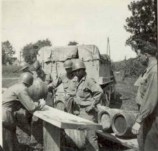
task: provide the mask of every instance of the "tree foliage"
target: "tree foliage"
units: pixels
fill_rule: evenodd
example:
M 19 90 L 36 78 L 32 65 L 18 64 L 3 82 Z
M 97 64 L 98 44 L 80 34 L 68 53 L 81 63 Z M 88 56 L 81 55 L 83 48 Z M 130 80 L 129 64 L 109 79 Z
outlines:
M 15 53 L 15 52 L 10 42 L 8 41 L 4 41 L 6 42 L 2 42 L 2 64 L 6 64 L 8 62 L 10 64 L 12 64 L 12 58 Z
M 47 40 L 39 40 L 35 43 L 30 43 L 23 47 L 22 51 L 23 55 L 22 55 L 25 61 L 26 62 L 30 64 L 31 64 L 36 60 L 39 49 L 45 46 L 50 46 L 52 45 L 50 41 L 51 40 L 45 39 Z
M 112 65 L 114 71 L 120 71 L 124 72 L 124 76 L 127 77 L 137 77 L 145 70 L 145 66 L 144 66 L 140 63 L 139 58 L 130 58 L 130 59 L 117 62 L 113 62 Z
M 128 6 L 128 9 L 131 11 L 132 15 L 126 19 L 126 25 L 125 27 L 126 31 L 131 33 L 131 36 L 126 40 L 126 44 L 129 45 L 136 51 L 139 49 L 143 52 L 144 49 L 148 49 L 149 52 L 152 49 L 156 49 L 157 41 L 157 22 L 156 24 L 157 18 L 157 7 L 156 0 L 138 0 L 140 1 L 135 1 L 131 2 Z
M 79 43 L 75 41 L 70 41 L 68 44 L 68 46 L 75 45 L 77 45 Z

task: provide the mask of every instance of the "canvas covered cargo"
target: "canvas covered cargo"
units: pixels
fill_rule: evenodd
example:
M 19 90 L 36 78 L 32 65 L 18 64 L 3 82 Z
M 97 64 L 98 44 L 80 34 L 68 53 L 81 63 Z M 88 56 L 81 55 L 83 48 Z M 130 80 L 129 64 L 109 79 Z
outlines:
M 65 68 L 64 70 L 63 64 L 66 59 L 70 58 L 73 60 L 77 59 L 79 58 L 83 60 L 86 66 L 86 69 L 88 76 L 92 77 L 100 84 L 105 84 L 109 82 L 110 82 L 111 77 L 110 73 L 111 67 L 111 63 L 109 57 L 105 56 L 103 57 L 100 53 L 98 48 L 94 45 L 77 45 L 79 46 L 75 46 L 55 47 L 44 47 L 39 50 L 38 59 L 41 62 L 46 73 L 51 73 L 53 78 L 54 79 L 55 79 L 60 76 L 60 74 L 66 73 L 65 72 Z M 46 63 L 44 62 L 51 61 L 51 63 Z

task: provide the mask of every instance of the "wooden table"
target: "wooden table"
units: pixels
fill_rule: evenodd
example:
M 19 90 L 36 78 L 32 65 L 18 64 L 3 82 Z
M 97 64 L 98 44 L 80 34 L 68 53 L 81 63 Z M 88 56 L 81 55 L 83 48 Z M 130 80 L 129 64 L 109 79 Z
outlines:
M 44 151 L 60 151 L 60 137 L 61 139 L 60 132 L 61 128 L 64 129 L 75 129 L 82 130 L 86 129 L 101 130 L 102 128 L 102 126 L 93 122 L 90 121 L 76 116 L 59 110 L 53 108 L 48 106 L 44 106 L 46 107 L 41 111 L 38 111 L 34 112 L 34 115 L 43 120 L 43 124 L 44 142 Z

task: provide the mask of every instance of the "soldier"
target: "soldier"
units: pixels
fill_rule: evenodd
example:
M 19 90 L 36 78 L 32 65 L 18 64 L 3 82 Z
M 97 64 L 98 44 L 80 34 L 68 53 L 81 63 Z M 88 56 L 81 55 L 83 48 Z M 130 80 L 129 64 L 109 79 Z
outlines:
M 30 70 L 30 65 L 27 63 L 25 61 L 19 71 L 25 72 L 29 72 L 32 73 Z
M 76 92 L 76 95 L 74 99 L 75 101 L 79 106 L 80 107 L 79 114 L 80 117 L 85 118 L 94 122 L 97 122 L 97 112 L 96 110 L 97 106 L 100 102 L 103 92 L 100 86 L 96 83 L 94 79 L 90 78 L 88 78 L 86 72 L 86 68 L 84 62 L 78 59 L 73 65 L 72 70 L 74 73 L 78 78 L 78 84 Z M 96 133 L 94 130 L 88 130 L 87 134 L 87 138 L 89 142 L 93 149 L 93 150 L 97 151 L 99 150 L 97 138 Z
M 28 87 L 30 87 L 32 85 L 33 81 L 33 77 L 31 73 L 27 72 L 25 73 L 23 73 L 20 77 L 20 81 L 19 83 L 12 86 L 6 90 L 3 94 L 2 106 L 3 112 L 2 120 L 3 122 L 3 149 L 6 151 L 18 151 L 18 143 L 16 133 L 16 127 L 20 121 L 18 121 L 17 114 L 18 111 L 21 110 L 21 109 L 27 111 L 22 113 L 25 113 L 21 115 L 23 117 L 20 119 L 25 118 L 27 121 L 29 116 L 29 112 L 32 113 L 37 110 L 41 110 L 45 105 L 45 101 L 44 100 L 40 100 L 37 102 L 35 102 L 29 97 L 28 92 Z
M 56 88 L 61 84 L 63 84 L 63 86 L 65 94 L 65 100 L 64 104 L 65 105 L 57 106 L 58 109 L 64 110 L 65 107 L 63 106 L 66 106 L 66 109 L 67 111 L 72 113 L 73 112 L 72 109 L 73 109 L 72 106 L 72 101 L 74 95 L 75 97 L 76 89 L 76 85 L 77 87 L 76 83 L 77 81 L 72 72 L 72 66 L 73 62 L 70 60 L 66 60 L 64 63 L 64 67 L 66 71 L 66 74 L 61 75 L 56 81 L 51 83 L 49 86 L 55 88 Z
M 146 51 L 146 48 L 142 54 L 139 50 L 138 55 L 142 64 L 146 65 L 147 67 L 145 71 L 139 78 L 139 80 L 137 80 L 136 85 L 139 86 L 137 95 L 136 100 L 137 103 L 139 108 L 139 113 L 135 123 L 132 128 L 132 132 L 135 134 L 138 134 L 138 138 L 137 136 L 140 151 L 157 151 L 158 149 L 158 126 L 157 128 L 158 122 L 158 105 L 157 86 L 157 61 L 155 57 L 157 51 L 153 49 Z

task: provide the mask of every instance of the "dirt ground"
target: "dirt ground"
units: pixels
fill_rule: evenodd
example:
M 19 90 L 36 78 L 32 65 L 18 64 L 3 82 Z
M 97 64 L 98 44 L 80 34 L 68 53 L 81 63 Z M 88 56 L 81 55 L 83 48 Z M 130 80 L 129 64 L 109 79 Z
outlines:
M 136 79 L 137 78 L 125 78 L 123 82 L 121 78 L 118 78 L 116 77 L 117 82 L 116 87 L 117 97 L 116 97 L 117 99 L 112 101 L 111 107 L 114 108 L 120 108 L 126 110 L 136 111 L 137 109 L 135 101 L 136 91 L 137 93 L 137 88 L 136 88 L 133 86 Z M 107 140 L 103 142 L 100 142 L 101 150 L 102 151 L 134 151 L 134 149 L 129 149 L 119 145 L 111 142 Z M 41 149 L 32 150 L 29 146 L 30 138 L 27 134 L 23 133 L 18 127 L 17 131 L 18 139 L 21 144 L 21 147 L 22 151 L 41 151 Z M 5 84 L 6 81 L 9 81 L 7 79 L 4 80 L 2 82 L 4 88 L 7 85 L 8 88 L 8 82 Z M 15 83 L 15 79 L 12 79 L 10 83 L 10 80 L 9 82 L 9 87 L 11 83 Z

